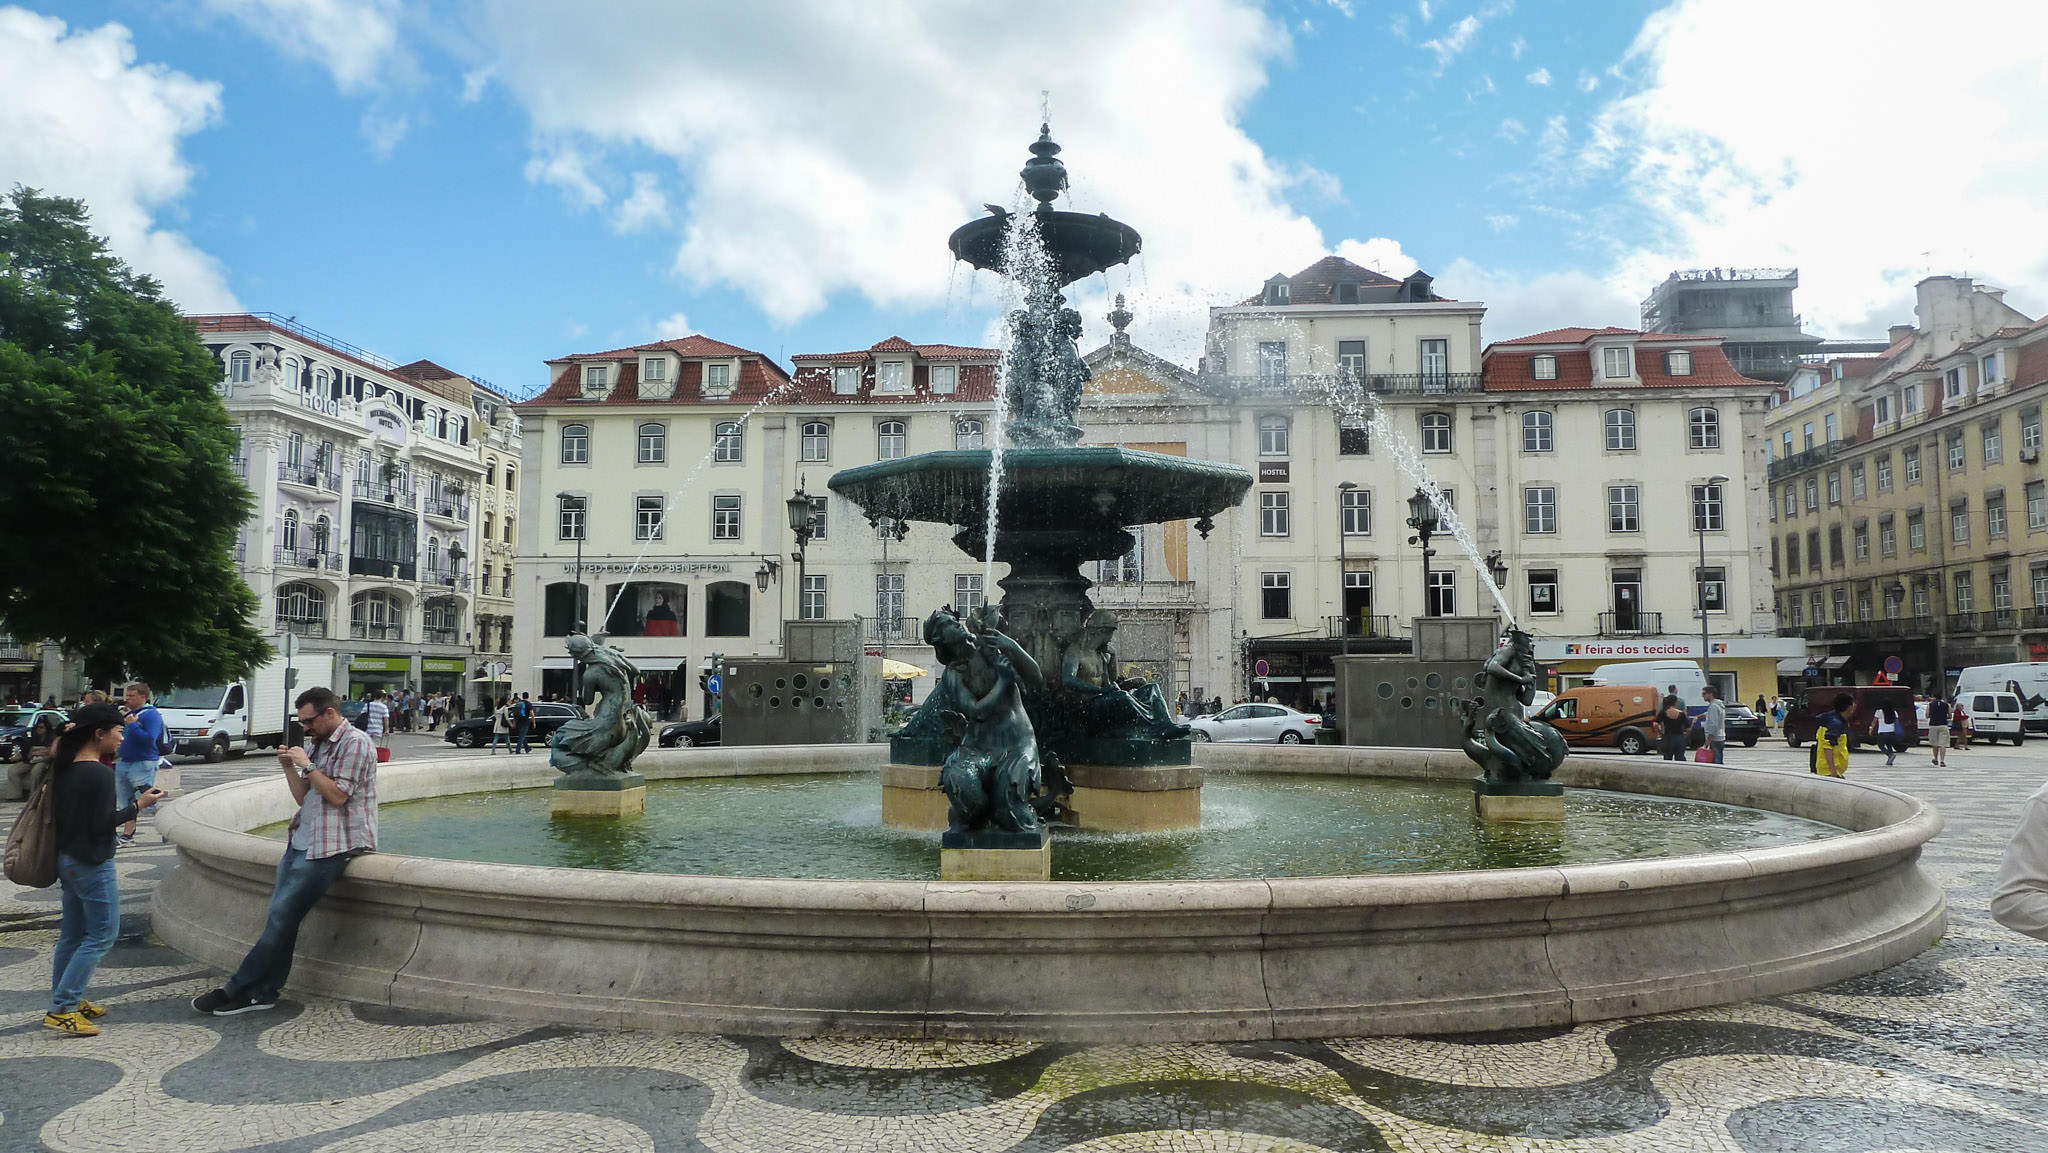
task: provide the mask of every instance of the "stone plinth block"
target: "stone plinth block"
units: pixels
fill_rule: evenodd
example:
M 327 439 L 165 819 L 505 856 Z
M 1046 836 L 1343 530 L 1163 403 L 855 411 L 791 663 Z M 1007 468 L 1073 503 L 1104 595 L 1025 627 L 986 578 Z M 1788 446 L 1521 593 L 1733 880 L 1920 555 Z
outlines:
M 940 766 L 932 765 L 891 763 L 882 768 L 882 821 L 886 827 L 919 830 L 942 830 L 948 826 L 950 801 L 939 785 Z
M 617 818 L 645 813 L 647 791 L 644 777 L 636 772 L 615 776 L 575 773 L 558 777 L 553 787 L 551 815 L 558 816 Z
M 1562 786 L 1550 780 L 1505 782 L 1488 780 L 1484 777 L 1473 780 L 1476 813 L 1482 821 L 1562 822 L 1566 818 Z
M 1148 832 L 1200 828 L 1202 769 L 1191 765 L 1145 765 L 1080 763 L 1068 765 L 1068 773 L 1075 787 L 1068 804 L 1068 821 L 1078 827 L 1114 832 Z
M 1020 833 L 990 830 L 974 833 L 946 832 L 942 838 L 941 881 L 1050 881 L 1051 853 L 1049 830 L 1042 826 L 1036 830 Z

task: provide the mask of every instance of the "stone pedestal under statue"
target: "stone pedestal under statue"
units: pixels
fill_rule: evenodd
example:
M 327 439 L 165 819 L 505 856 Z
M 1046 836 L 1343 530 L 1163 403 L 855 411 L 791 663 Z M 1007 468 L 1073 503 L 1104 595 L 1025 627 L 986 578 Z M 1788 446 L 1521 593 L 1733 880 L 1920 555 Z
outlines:
M 598 817 L 616 818 L 645 813 L 647 790 L 644 776 L 636 772 L 623 774 L 599 774 L 578 772 L 559 776 L 553 786 L 551 812 L 552 816 Z
M 940 880 L 945 881 L 1045 881 L 1051 880 L 1051 851 L 1049 830 L 1042 825 L 1032 830 L 1017 832 L 988 829 L 971 832 L 948 831 L 942 836 Z
M 1065 799 L 1063 822 L 1074 827 L 1111 832 L 1153 832 L 1200 828 L 1203 770 L 1190 763 L 1190 741 L 1081 741 L 1074 754 L 1087 759 L 1066 766 L 1073 790 Z M 881 769 L 883 825 L 903 829 L 946 829 L 950 803 L 940 784 L 940 772 L 948 747 L 944 742 L 899 737 L 891 741 L 891 763 Z
M 1548 780 L 1530 780 L 1507 782 L 1491 781 L 1482 777 L 1473 780 L 1476 814 L 1481 820 L 1494 821 L 1561 822 L 1566 820 L 1562 786 Z

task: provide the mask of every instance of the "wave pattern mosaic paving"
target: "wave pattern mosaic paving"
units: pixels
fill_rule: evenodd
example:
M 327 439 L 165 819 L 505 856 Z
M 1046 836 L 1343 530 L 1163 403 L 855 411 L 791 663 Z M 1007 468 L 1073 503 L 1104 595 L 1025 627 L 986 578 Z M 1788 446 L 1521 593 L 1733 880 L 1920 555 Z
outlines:
M 0 888 L 0 1151 L 228 1151 L 714 1150 L 743 1153 L 812 1149 L 973 1151 L 1630 1150 L 1822 1151 L 2048 1149 L 2048 947 L 2004 932 L 1985 913 L 1992 878 L 2019 802 L 2038 783 L 2039 765 L 2018 758 L 1949 768 L 1886 770 L 1882 782 L 1930 797 L 1950 822 L 1926 858 L 1948 889 L 1953 929 L 1939 945 L 1903 966 L 1811 993 L 1703 1011 L 1569 1028 L 1475 1035 L 1219 1045 L 1073 1045 L 797 1040 L 580 1031 L 290 998 L 277 1011 L 224 1019 L 196 1017 L 186 1003 L 218 978 L 147 938 L 146 895 L 172 863 L 167 846 L 124 851 L 117 859 L 124 899 L 123 937 L 101 969 L 92 994 L 113 1007 L 101 1038 L 61 1039 L 39 1027 L 57 921 L 56 892 Z

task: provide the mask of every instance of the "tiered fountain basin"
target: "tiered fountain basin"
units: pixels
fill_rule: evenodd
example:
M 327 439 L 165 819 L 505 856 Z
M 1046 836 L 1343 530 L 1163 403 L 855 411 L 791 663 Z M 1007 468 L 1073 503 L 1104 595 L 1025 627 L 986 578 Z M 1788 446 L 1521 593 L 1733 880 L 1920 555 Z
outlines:
M 1406 874 L 1000 883 L 682 875 L 484 863 L 382 853 L 358 859 L 303 926 L 293 990 L 420 1009 L 574 1024 L 759 1034 L 1103 1040 L 1227 1040 L 1463 1031 L 1551 1025 L 1684 1009 L 1812 988 L 1900 963 L 1936 941 L 1946 925 L 1943 892 L 1918 866 L 1919 850 L 1941 827 L 1931 806 L 1890 789 L 1805 775 L 1617 758 L 1571 758 L 1557 775 L 1569 787 L 1753 808 L 1839 827 L 1808 841 L 1740 851 L 1569 865 Z M 172 803 L 156 818 L 179 860 L 153 901 L 154 929 L 171 946 L 214 966 L 231 969 L 261 929 L 282 841 L 251 832 L 291 816 L 290 796 L 270 778 L 220 786 Z M 1472 768 L 1457 751 L 1213 746 L 1201 751 L 1209 772 L 1254 788 L 1283 773 L 1457 784 Z M 876 773 L 876 746 L 650 751 L 636 766 L 653 781 Z M 555 776 L 541 758 L 466 758 L 390 764 L 379 775 L 383 803 L 547 787 Z

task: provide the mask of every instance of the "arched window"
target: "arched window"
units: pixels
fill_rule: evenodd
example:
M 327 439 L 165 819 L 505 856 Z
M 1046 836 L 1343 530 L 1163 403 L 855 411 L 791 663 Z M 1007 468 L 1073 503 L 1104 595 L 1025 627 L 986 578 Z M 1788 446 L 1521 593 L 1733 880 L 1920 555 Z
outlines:
M 281 547 L 288 553 L 296 552 L 299 538 L 300 516 L 296 509 L 286 508 L 283 513 L 282 527 L 280 539 Z
M 252 370 L 252 354 L 247 351 L 236 351 L 229 357 L 229 378 L 231 382 L 238 383 L 248 382 L 251 378 Z
M 327 593 L 317 586 L 302 582 L 289 582 L 278 586 L 275 592 L 275 613 L 278 630 L 303 636 L 322 637 L 327 636 Z
M 1696 449 L 1718 449 L 1721 445 L 1721 435 L 1717 408 L 1701 407 L 1690 410 L 1688 422 L 1689 432 L 1689 447 Z
M 879 423 L 877 427 L 877 454 L 879 460 L 899 459 L 907 455 L 907 434 L 905 422 L 892 420 Z
M 371 458 L 367 452 L 357 458 L 356 467 L 356 475 L 357 495 L 362 496 L 369 495 L 368 491 L 371 480 Z
M 437 537 L 429 537 L 427 547 L 426 566 L 430 573 L 438 575 L 441 568 L 441 543 Z
M 560 461 L 564 464 L 583 464 L 589 462 L 589 429 L 587 425 L 578 423 L 562 425 L 560 436 Z
M 1633 451 L 1637 448 L 1636 429 L 1636 416 L 1631 408 L 1608 409 L 1604 415 L 1605 447 L 1608 451 Z
M 749 631 L 749 600 L 751 592 L 749 585 L 736 581 L 720 581 L 709 584 L 705 589 L 706 611 L 705 636 L 747 636 Z
M 303 378 L 301 362 L 296 358 L 286 358 L 283 362 L 283 377 L 294 388 L 305 389 L 307 385 Z
M 830 426 L 824 422 L 815 421 L 804 424 L 802 431 L 801 450 L 801 460 L 805 462 L 824 462 L 829 460 L 829 448 Z
M 660 423 L 652 422 L 640 424 L 637 429 L 637 461 L 643 464 L 658 464 L 666 462 L 666 426 Z
M 1525 452 L 1552 452 L 1554 448 L 1554 417 L 1552 412 L 1538 409 L 1524 412 L 1522 418 L 1522 447 Z
M 1290 443 L 1290 421 L 1286 416 L 1274 414 L 1260 416 L 1258 420 L 1259 455 L 1263 457 L 1285 457 L 1289 455 Z
M 1419 420 L 1422 437 L 1422 452 L 1432 454 L 1445 454 L 1453 452 L 1453 421 L 1450 414 L 1439 412 L 1424 413 Z
M 956 422 L 955 433 L 955 449 L 976 449 L 984 447 L 983 422 L 977 419 L 963 419 Z
M 486 487 L 495 487 L 497 482 L 497 462 L 494 460 L 487 463 Z
M 719 463 L 735 463 L 742 461 L 743 439 L 743 426 L 738 422 L 723 422 L 716 425 L 715 430 L 713 460 Z
M 314 389 L 317 394 L 326 395 L 329 381 L 329 373 L 324 369 L 316 369 L 313 374 L 314 384 Z
M 304 463 L 304 437 L 302 432 L 291 431 L 283 444 L 285 463 L 296 472 Z M 295 475 L 294 480 L 302 479 Z
M 403 603 L 393 593 L 373 591 L 357 594 L 351 601 L 351 636 L 355 639 L 403 641 Z

